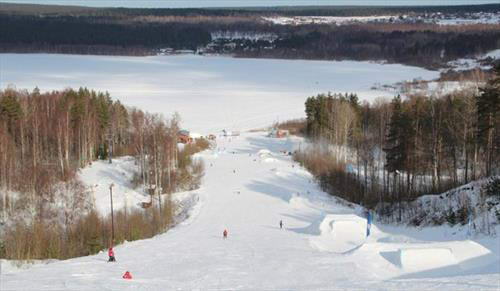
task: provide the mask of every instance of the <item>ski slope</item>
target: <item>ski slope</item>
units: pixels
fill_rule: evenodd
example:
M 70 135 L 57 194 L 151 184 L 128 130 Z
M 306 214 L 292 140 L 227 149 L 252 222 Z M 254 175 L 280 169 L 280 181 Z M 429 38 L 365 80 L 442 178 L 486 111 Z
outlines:
M 221 290 L 291 290 L 339 289 L 384 290 L 390 289 L 435 290 L 498 290 L 500 282 L 499 238 L 467 239 L 463 231 L 447 227 L 429 228 L 421 230 L 394 226 L 372 225 L 372 235 L 366 240 L 364 236 L 366 221 L 359 215 L 362 209 L 320 192 L 309 173 L 279 151 L 296 149 L 302 141 L 298 138 L 278 139 L 266 137 L 262 131 L 225 139 L 221 137 L 217 140 L 217 148 L 197 155 L 206 160 L 206 174 L 202 188 L 185 195 L 198 202 L 191 207 L 188 218 L 169 232 L 150 239 L 126 243 L 115 248 L 118 263 L 107 263 L 107 253 L 44 264 L 36 264 L 31 269 L 11 270 L 1 274 L 0 290 Z M 133 280 L 125 280 L 121 277 L 127 270 L 133 275 Z M 222 232 L 226 227 L 229 232 L 228 239 L 222 240 Z M 284 229 L 279 228 L 279 220 L 284 221 Z

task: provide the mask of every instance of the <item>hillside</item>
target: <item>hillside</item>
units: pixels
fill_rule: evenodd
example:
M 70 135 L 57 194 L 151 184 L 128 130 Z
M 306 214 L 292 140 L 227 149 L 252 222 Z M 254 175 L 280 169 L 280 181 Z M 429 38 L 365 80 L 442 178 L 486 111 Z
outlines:
M 268 138 L 264 132 L 254 132 L 231 138 L 218 137 L 217 147 L 199 154 L 206 162 L 207 169 L 202 188 L 189 193 L 199 201 L 191 210 L 188 219 L 167 233 L 151 239 L 122 244 L 115 249 L 118 263 L 106 263 L 107 257 L 105 253 L 41 265 L 34 265 L 30 270 L 12 270 L 1 275 L 1 290 L 14 290 L 22 284 L 24 290 L 68 290 L 107 289 L 111 290 L 220 289 L 371 289 L 440 290 L 447 289 L 496 290 L 500 279 L 499 260 L 500 251 L 497 237 L 480 236 L 469 238 L 464 228 L 444 226 L 423 229 L 384 225 L 377 222 L 372 226 L 371 235 L 365 240 L 366 221 L 360 207 L 346 203 L 319 190 L 308 173 L 280 151 L 292 151 L 301 145 L 302 139 L 292 137 L 284 139 Z M 133 280 L 125 280 L 120 277 L 128 270 L 133 276 Z M 224 240 L 221 233 L 226 228 L 229 232 L 228 239 Z M 284 229 L 279 228 L 280 219 L 284 224 Z

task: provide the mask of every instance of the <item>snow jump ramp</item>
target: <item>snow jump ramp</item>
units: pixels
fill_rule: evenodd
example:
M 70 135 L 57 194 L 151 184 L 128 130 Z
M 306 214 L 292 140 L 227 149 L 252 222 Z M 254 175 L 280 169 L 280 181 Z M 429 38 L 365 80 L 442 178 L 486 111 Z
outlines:
M 417 272 L 432 269 L 436 269 L 456 265 L 458 264 L 458 262 L 450 248 L 442 247 L 430 247 L 426 248 L 403 248 L 399 250 L 399 254 L 400 264 L 402 268 L 406 271 L 411 272 Z
M 390 262 L 408 273 L 415 273 L 439 269 L 456 272 L 462 270 L 470 270 L 480 268 L 489 265 L 498 261 L 498 258 L 489 250 L 483 246 L 473 241 L 467 240 L 465 241 L 455 241 L 441 242 L 429 244 L 417 244 L 411 246 L 400 248 L 396 251 L 383 252 L 379 253 Z
M 321 251 L 334 252 L 332 253 L 346 254 L 359 248 L 364 244 L 366 237 L 366 221 L 365 219 L 355 215 L 326 215 L 319 225 L 319 235 L 311 238 L 310 243 L 312 247 Z

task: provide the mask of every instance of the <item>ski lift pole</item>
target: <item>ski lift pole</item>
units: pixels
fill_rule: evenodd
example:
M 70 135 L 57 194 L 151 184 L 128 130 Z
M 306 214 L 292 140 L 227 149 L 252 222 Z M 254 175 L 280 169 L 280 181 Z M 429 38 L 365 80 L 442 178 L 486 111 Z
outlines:
M 114 223 L 113 206 L 112 189 L 114 185 L 114 183 L 112 183 L 109 188 L 110 190 L 110 196 L 111 214 L 112 229 L 111 236 L 111 241 L 112 247 L 114 244 Z

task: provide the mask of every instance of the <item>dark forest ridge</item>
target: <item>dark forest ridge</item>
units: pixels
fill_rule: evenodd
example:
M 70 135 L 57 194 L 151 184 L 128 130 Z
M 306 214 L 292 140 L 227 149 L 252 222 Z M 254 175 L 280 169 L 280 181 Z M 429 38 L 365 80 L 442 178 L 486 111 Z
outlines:
M 500 4 L 445 6 L 318 6 L 230 8 L 95 8 L 79 6 L 68 6 L 0 3 L 0 53 L 51 53 L 109 55 L 134 55 L 139 56 L 176 53 L 223 54 L 238 57 L 296 59 L 379 61 L 412 65 L 429 68 L 444 68 L 452 60 L 480 56 L 500 47 Z
M 363 5 L 341 6 L 289 6 L 259 7 L 218 7 L 196 8 L 146 8 L 98 7 L 67 5 L 20 4 L 16 3 L 0 2 L 0 13 L 27 14 L 36 14 L 75 15 L 104 15 L 108 16 L 131 15 L 154 15 L 158 16 L 177 15 L 204 15 L 208 16 L 251 15 L 259 15 L 278 14 L 288 16 L 357 16 L 380 15 L 408 13 L 432 13 L 437 12 L 452 13 L 496 12 L 500 11 L 500 4 L 455 5 L 423 6 L 367 6 Z

